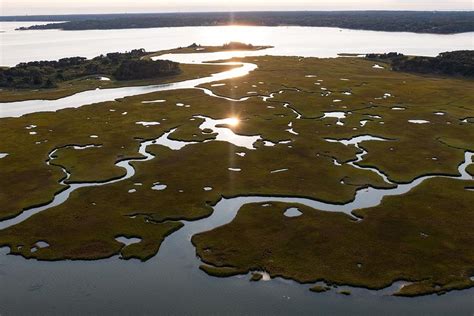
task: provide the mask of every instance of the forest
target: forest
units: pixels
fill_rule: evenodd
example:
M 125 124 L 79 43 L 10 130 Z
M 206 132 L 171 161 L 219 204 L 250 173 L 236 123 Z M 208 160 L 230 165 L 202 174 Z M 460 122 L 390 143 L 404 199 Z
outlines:
M 386 61 L 390 63 L 393 70 L 425 74 L 430 74 L 467 77 L 474 77 L 474 51 L 470 50 L 464 50 L 462 51 L 444 52 L 435 57 L 411 56 L 407 56 L 394 52 L 386 54 L 368 54 L 366 57 L 370 59 Z
M 326 12 L 318 11 L 280 12 L 245 12 L 183 13 L 125 14 L 62 16 L 30 16 L 28 21 L 69 21 L 60 23 L 53 23 L 20 28 L 20 30 L 33 29 L 39 30 L 46 29 L 79 30 L 102 29 L 151 28 L 162 27 L 207 26 L 238 25 L 265 26 L 288 26 L 329 27 L 380 31 L 430 33 L 445 34 L 468 32 L 474 31 L 474 12 L 429 12 L 407 11 L 330 11 Z M 0 21 L 26 21 L 24 17 L 0 17 Z
M 21 63 L 13 67 L 0 69 L 0 87 L 20 89 L 43 88 L 52 88 L 56 87 L 58 83 L 70 80 L 77 79 L 89 76 L 107 76 L 115 78 L 117 80 L 128 80 L 147 79 L 173 75 L 180 73 L 180 68 L 178 63 L 165 60 L 160 60 L 154 61 L 147 59 L 142 59 L 142 57 L 149 54 L 143 48 L 124 53 L 110 53 L 90 59 L 79 57 L 64 58 L 56 61 L 40 61 Z

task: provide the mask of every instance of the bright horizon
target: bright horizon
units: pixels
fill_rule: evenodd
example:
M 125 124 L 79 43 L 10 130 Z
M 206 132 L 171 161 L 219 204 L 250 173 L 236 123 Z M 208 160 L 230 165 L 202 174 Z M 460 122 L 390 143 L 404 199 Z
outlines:
M 474 7 L 473 2 L 469 0 L 439 1 L 435 0 L 384 0 L 380 1 L 368 0 L 345 0 L 323 1 L 295 0 L 297 1 L 279 0 L 268 1 L 258 0 L 230 0 L 225 2 L 217 0 L 176 0 L 171 4 L 167 1 L 141 0 L 142 1 L 126 0 L 74 0 L 68 1 L 48 0 L 44 1 L 30 0 L 2 0 L 0 11 L 0 16 L 26 15 L 86 14 L 125 13 L 145 13 L 178 12 L 259 11 L 331 11 L 346 10 L 350 11 L 371 10 L 395 10 L 434 11 L 472 11 Z

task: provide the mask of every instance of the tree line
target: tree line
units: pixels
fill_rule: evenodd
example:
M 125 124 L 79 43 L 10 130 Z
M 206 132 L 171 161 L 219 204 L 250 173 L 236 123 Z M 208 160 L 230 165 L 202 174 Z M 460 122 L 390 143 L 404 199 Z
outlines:
M 369 54 L 365 56 L 369 59 L 380 60 L 388 62 L 391 64 L 393 70 L 425 74 L 432 74 L 453 76 L 474 77 L 474 51 L 470 50 L 464 50 L 460 51 L 446 52 L 440 54 L 436 57 L 408 56 L 394 52 L 386 54 Z
M 56 87 L 58 83 L 83 77 L 103 75 L 112 77 L 118 80 L 128 80 L 147 79 L 177 74 L 180 73 L 180 68 L 178 63 L 165 60 L 159 60 L 155 61 L 141 58 L 148 54 L 143 48 L 124 53 L 109 53 L 105 55 L 101 55 L 91 59 L 80 57 L 63 58 L 56 61 L 37 61 L 17 64 L 15 67 L 0 69 L 0 87 L 15 88 L 19 89 L 26 88 L 51 88 Z
M 474 31 L 474 12 L 470 11 L 462 12 L 429 12 L 407 11 L 340 11 L 324 12 L 320 11 L 276 12 L 241 12 L 173 13 L 151 14 L 97 15 L 74 16 L 69 20 L 65 17 L 68 22 L 25 27 L 19 29 L 52 29 L 75 30 L 144 28 L 167 27 L 200 26 L 237 25 L 265 26 L 276 26 L 285 25 L 319 27 L 336 27 L 350 29 L 356 29 L 382 31 L 449 34 Z

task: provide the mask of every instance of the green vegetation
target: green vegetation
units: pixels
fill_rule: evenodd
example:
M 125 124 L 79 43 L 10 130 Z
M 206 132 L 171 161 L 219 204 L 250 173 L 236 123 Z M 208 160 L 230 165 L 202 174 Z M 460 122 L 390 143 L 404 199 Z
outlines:
M 226 50 L 253 50 L 254 48 L 255 47 L 251 44 L 246 44 L 238 42 L 230 42 L 228 43 L 223 45 L 223 49 Z
M 218 52 L 228 50 L 260 50 L 270 48 L 270 46 L 256 46 L 235 42 L 219 46 L 204 46 L 193 44 L 187 47 L 160 51 L 151 53 L 140 50 L 134 50 L 128 54 L 112 53 L 89 60 L 78 57 L 62 59 L 58 61 L 22 63 L 15 67 L 0 69 L 0 83 L 2 79 L 7 88 L 0 90 L 0 99 L 4 102 L 10 102 L 37 99 L 44 99 L 48 100 L 62 98 L 79 92 L 101 88 L 112 88 L 130 86 L 161 84 L 205 77 L 237 67 L 233 65 L 210 65 L 184 64 L 178 65 L 174 63 L 160 60 L 153 62 L 151 57 L 159 56 L 172 53 L 197 53 Z M 36 81 L 41 85 L 35 85 L 34 77 L 41 78 Z M 169 73 L 166 75 L 155 76 L 157 73 Z M 15 74 L 12 79 L 8 79 L 13 72 Z M 107 80 L 101 80 L 102 76 L 106 76 Z
M 311 288 L 310 287 L 310 291 L 317 293 L 321 293 L 329 291 L 331 289 L 329 288 L 330 287 L 317 285 L 315 286 Z
M 106 29 L 146 28 L 165 27 L 202 26 L 232 25 L 273 26 L 286 25 L 324 27 L 337 27 L 351 29 L 357 29 L 383 31 L 410 32 L 448 34 L 474 31 L 473 12 L 427 12 L 405 11 L 401 12 L 387 11 L 336 11 L 330 12 L 324 11 L 276 12 L 217 12 L 195 13 L 132 14 L 64 16 L 54 17 L 30 17 L 29 21 L 61 21 L 70 21 L 67 22 L 26 27 L 19 29 L 52 29 L 75 30 Z M 10 17 L 3 17 L 7 21 Z
M 339 294 L 348 296 L 351 295 L 351 291 L 347 290 L 342 290 L 338 292 Z
M 94 256 L 101 258 L 109 256 L 118 249 L 112 236 L 125 233 L 142 238 L 145 245 L 135 256 L 146 259 L 158 250 L 158 237 L 176 228 L 180 219 L 194 220 L 211 215 L 211 206 L 223 196 L 254 194 L 309 196 L 330 201 L 349 202 L 359 186 L 341 184 L 340 179 L 345 177 L 358 179 L 362 186 L 369 184 L 382 187 L 388 186 L 374 174 L 346 166 L 334 171 L 332 161 L 323 157 L 318 158 L 314 152 L 305 153 L 303 146 L 295 152 L 286 146 L 265 147 L 252 151 L 222 142 L 209 142 L 185 147 L 177 152 L 162 146 L 150 146 L 149 151 L 157 156 L 149 162 L 135 162 L 136 175 L 131 179 L 105 186 L 84 188 L 73 193 L 67 202 L 39 214 L 24 222 L 0 232 L 0 240 L 11 246 L 14 253 L 46 260 L 63 258 L 82 259 Z M 62 175 L 56 166 L 47 166 L 37 157 L 46 156 L 50 149 L 65 144 L 101 144 L 102 147 L 78 151 L 76 158 L 73 149 L 60 149 L 52 163 L 62 165 L 73 174 L 72 181 L 104 181 L 122 174 L 123 170 L 112 165 L 110 161 L 136 157 L 138 139 L 151 139 L 176 126 L 199 125 L 203 120 L 189 121 L 195 113 L 227 117 L 235 103 L 210 97 L 199 91 L 186 90 L 179 93 L 169 92 L 129 98 L 125 100 L 48 113 L 33 114 L 22 118 L 6 120 L 1 132 L 13 131 L 12 126 L 17 126 L 17 130 L 35 122 L 38 135 L 29 135 L 27 129 L 8 145 L 1 146 L 11 154 L 0 161 L 8 181 L 9 175 L 31 175 L 30 170 L 41 167 L 44 173 L 60 179 Z M 31 177 L 27 180 L 5 186 L 8 199 L 3 200 L 2 217 L 9 217 L 21 212 L 20 203 L 39 204 L 17 197 L 27 187 L 47 200 L 48 194 L 64 189 L 54 181 L 45 182 L 44 177 Z M 253 100 L 240 109 L 238 114 L 241 119 L 251 121 L 266 104 L 260 100 Z M 82 248 L 99 240 L 103 243 L 101 253 L 65 252 L 65 249 Z M 42 250 L 31 254 L 25 245 L 32 245 L 39 240 L 45 240 L 51 245 L 47 252 Z M 147 128 L 134 123 L 147 117 L 158 117 L 163 124 Z M 143 105 L 142 100 L 152 100 L 158 97 L 168 100 L 158 106 Z M 142 234 L 142 228 L 165 227 L 154 235 Z M 78 235 L 64 239 L 64 230 L 73 225 Z M 158 191 L 150 189 L 156 181 L 167 185 L 166 190 Z M 99 235 L 92 232 L 101 225 L 107 225 L 111 231 L 102 230 Z M 271 174 L 272 170 L 280 169 L 292 165 L 288 172 Z M 190 103 L 190 108 L 176 107 L 177 102 Z M 243 172 L 231 173 L 229 167 L 239 167 Z M 286 156 L 286 161 L 275 161 L 274 156 Z M 38 145 L 33 144 L 44 137 L 49 141 Z M 235 154 L 243 151 L 248 154 L 241 158 Z M 256 129 L 262 122 L 257 119 L 253 123 Z M 268 139 L 279 140 L 268 131 Z M 291 115 L 290 110 L 283 110 L 289 119 Z M 270 121 L 264 125 L 269 128 L 274 124 Z M 46 225 L 53 222 L 62 228 Z M 15 159 L 27 155 L 29 160 Z M 215 159 L 231 155 L 232 159 Z M 203 187 L 212 187 L 213 191 L 205 191 Z M 97 139 L 90 139 L 91 134 L 98 135 Z M 201 172 L 212 169 L 212 174 Z M 141 216 L 131 219 L 136 213 Z M 29 231 L 28 235 L 23 234 L 25 229 Z M 137 192 L 129 193 L 133 188 Z
M 474 242 L 474 212 L 471 206 L 474 201 L 474 195 L 465 189 L 466 182 L 439 178 L 426 181 L 406 195 L 385 198 L 380 206 L 358 211 L 358 215 L 365 217 L 361 222 L 355 222 L 346 214 L 322 212 L 300 205 L 277 203 L 264 207 L 260 204 L 245 204 L 231 223 L 208 232 L 193 236 L 192 241 L 203 261 L 216 266 L 231 266 L 243 273 L 259 268 L 264 269 L 273 277 L 281 276 L 309 284 L 321 280 L 336 284 L 379 289 L 386 287 L 398 280 L 408 280 L 414 284 L 403 287 L 397 295 L 417 295 L 443 292 L 455 288 L 466 288 L 474 286 L 474 281 L 470 280 L 474 259 L 474 251 L 470 245 Z M 282 214 L 290 207 L 297 207 L 304 215 L 294 218 L 288 218 Z
M 243 51 L 252 50 L 257 50 L 258 48 L 259 47 L 255 47 L 251 44 L 247 44 L 239 42 L 230 42 L 220 46 L 202 46 L 198 44 L 194 43 L 187 47 L 189 49 L 193 49 L 197 51 L 215 50 L 220 51 L 245 50 Z M 181 49 L 183 48 L 178 48 Z
M 473 151 L 474 131 L 471 118 L 474 110 L 473 82 L 469 80 L 422 76 L 373 67 L 374 61 L 355 58 L 327 59 L 265 56 L 232 60 L 259 64 L 259 68 L 246 76 L 204 85 L 215 93 L 229 98 L 252 97 L 240 102 L 212 97 L 197 89 L 158 92 L 48 113 L 35 113 L 16 118 L 2 118 L 0 126 L 0 152 L 9 155 L 0 159 L 0 219 L 10 218 L 33 206 L 45 204 L 67 187 L 59 183 L 65 176 L 59 165 L 72 174 L 65 182 L 102 182 L 123 176 L 125 171 L 114 164 L 121 160 L 141 157 L 137 152 L 141 141 L 155 139 L 173 129 L 170 139 L 196 142 L 176 151 L 162 145 L 150 145 L 147 150 L 155 159 L 132 162 L 136 174 L 129 179 L 101 186 L 91 186 L 74 191 L 64 203 L 43 211 L 20 223 L 0 231 L 0 246 L 9 246 L 13 254 L 41 260 L 98 259 L 120 254 L 122 258 L 148 259 L 155 255 L 164 239 L 182 226 L 181 220 L 197 220 L 210 216 L 213 207 L 221 198 L 248 195 L 294 196 L 341 204 L 352 201 L 356 191 L 366 187 L 393 188 L 375 173 L 348 165 L 364 149 L 369 151 L 357 165 L 376 167 L 395 182 L 407 182 L 426 174 L 456 175 L 467 150 Z M 356 211 L 364 220 L 357 222 L 346 214 L 322 212 L 299 205 L 272 203 L 269 208 L 258 204 L 245 205 L 230 224 L 192 237 L 199 255 L 207 265 L 200 267 L 206 273 L 223 277 L 265 270 L 273 277 L 284 276 L 301 282 L 349 285 L 380 289 L 402 279 L 413 283 L 401 289 L 398 295 L 419 295 L 472 286 L 474 228 L 472 182 L 437 178 L 426 181 L 407 195 L 387 197 L 379 207 Z M 216 134 L 199 128 L 203 120 L 196 115 L 218 119 L 236 117 L 239 125 L 225 125 L 238 135 L 260 136 L 253 150 L 216 140 Z M 172 77 L 177 80 L 230 69 L 221 65 L 181 65 L 182 73 Z M 363 142 L 359 147 L 330 142 L 326 139 L 346 139 L 361 135 L 374 135 L 388 140 Z M 120 236 L 137 237 L 142 241 L 126 247 L 114 239 Z M 67 94 L 73 90 L 48 89 L 38 92 L 51 97 Z M 282 214 L 294 205 L 304 214 L 290 219 Z M 34 97 L 32 91 L 9 91 L 17 99 Z M 30 252 L 38 241 L 48 242 L 49 247 Z M 344 118 L 324 117 L 326 112 L 343 112 Z M 166 185 L 164 190 L 152 190 L 155 183 Z M 79 150 L 72 145 L 92 145 L 97 146 Z M 413 124 L 409 120 L 427 120 L 426 124 Z M 144 121 L 160 123 L 146 126 L 136 123 Z M 272 95 L 266 102 L 257 95 Z M 55 150 L 49 164 L 44 163 Z M 155 100 L 165 100 L 159 103 L 146 103 Z M 79 83 L 74 89 L 86 88 Z M 183 48 L 191 53 L 196 48 Z
M 472 165 L 468 167 L 467 170 L 468 173 L 474 176 L 474 165 Z
M 211 266 L 205 265 L 201 265 L 199 268 L 203 271 L 210 275 L 217 277 L 230 277 L 238 274 L 240 273 L 233 268 L 229 267 L 224 267 L 216 268 Z
M 220 82 L 223 86 L 202 85 L 219 95 L 236 98 L 252 95 L 266 95 L 284 89 L 270 100 L 274 106 L 289 102 L 289 107 L 302 115 L 301 119 L 293 119 L 293 128 L 299 135 L 285 134 L 297 144 L 303 144 L 324 157 L 335 157 L 341 163 L 353 159 L 357 150 L 353 147 L 319 141 L 326 138 L 345 139 L 360 135 L 368 134 L 392 140 L 385 142 L 366 142 L 361 145 L 369 152 L 359 165 L 376 167 L 389 176 L 391 180 L 402 183 L 409 182 L 423 174 L 441 174 L 454 175 L 458 173 L 457 166 L 464 160 L 464 150 L 473 150 L 474 130 L 471 123 L 464 123 L 465 118 L 473 115 L 474 96 L 465 92 L 473 89 L 473 82 L 469 80 L 412 75 L 402 72 L 373 68 L 374 62 L 356 58 L 320 59 L 315 58 L 263 57 L 251 57 L 232 60 L 258 63 L 259 69 L 244 77 Z M 338 125 L 336 118 L 322 119 L 325 112 L 345 112 L 347 117 L 341 121 L 345 125 Z M 252 132 L 244 123 L 235 129 L 242 134 Z M 413 124 L 409 120 L 427 120 L 428 124 Z M 267 126 L 274 132 L 288 127 Z M 258 130 L 266 129 L 267 125 L 263 122 Z M 345 154 L 340 153 L 334 154 L 338 149 L 344 149 Z M 361 121 L 366 121 L 365 125 L 361 127 Z M 311 142 L 308 137 L 315 137 Z M 281 76 L 274 75 L 281 72 Z
M 155 61 L 147 60 L 130 60 L 122 62 L 118 69 L 116 71 L 114 75 L 118 80 L 134 80 L 154 78 L 155 77 L 169 75 L 174 75 L 179 74 L 180 70 L 177 63 L 166 61 L 159 60 Z
M 264 276 L 260 273 L 252 273 L 252 275 L 250 281 L 255 282 L 256 282 L 260 281 L 263 277 Z
M 0 69 L 0 87 L 20 89 L 43 88 L 51 88 L 56 87 L 58 83 L 72 80 L 88 76 L 98 76 L 102 75 L 115 77 L 118 80 L 129 80 L 148 79 L 180 74 L 180 69 L 178 64 L 170 61 L 159 60 L 155 61 L 140 59 L 149 54 L 142 49 L 138 49 L 127 53 L 111 53 L 99 56 L 89 60 L 83 57 L 64 58 L 57 61 L 45 61 L 22 63 L 10 68 Z
M 397 71 L 403 71 L 415 73 L 442 75 L 455 76 L 474 77 L 474 51 L 458 51 L 441 53 L 436 57 L 406 56 L 397 53 L 379 54 L 368 54 L 366 58 L 387 61 L 391 63 L 393 69 Z
M 181 71 L 179 74 L 149 79 L 120 81 L 116 80 L 112 77 L 108 80 L 100 80 L 100 78 L 90 76 L 73 80 L 61 82 L 53 89 L 15 89 L 9 88 L 0 90 L 0 99 L 4 102 L 9 102 L 40 99 L 51 100 L 68 96 L 79 92 L 101 88 L 113 88 L 133 86 L 140 86 L 169 83 L 182 81 L 210 76 L 212 74 L 222 72 L 240 66 L 226 65 L 216 65 L 180 64 Z
M 173 49 L 159 51 L 148 55 L 143 58 L 149 58 L 157 56 L 161 56 L 167 54 L 181 54 L 204 53 L 211 53 L 227 51 L 255 51 L 267 49 L 273 46 L 256 46 L 251 44 L 247 44 L 239 42 L 230 42 L 220 46 L 205 46 L 198 44 L 194 43 L 186 47 L 180 47 Z

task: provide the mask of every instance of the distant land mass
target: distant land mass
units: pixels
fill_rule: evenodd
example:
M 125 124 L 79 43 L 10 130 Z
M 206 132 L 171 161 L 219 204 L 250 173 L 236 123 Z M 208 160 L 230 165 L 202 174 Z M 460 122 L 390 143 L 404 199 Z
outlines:
M 111 14 L 77 15 L 25 16 L 8 16 L 0 17 L 0 21 L 68 21 L 57 23 L 20 28 L 20 30 L 41 30 L 48 29 L 81 30 L 116 29 L 198 26 L 246 25 L 251 26 L 296 26 L 319 27 L 335 27 L 349 29 L 397 32 L 406 32 L 448 34 L 468 32 L 474 31 L 474 11 L 364 11 L 307 11 L 275 12 L 218 12 L 196 13 L 163 13 L 141 14 Z

